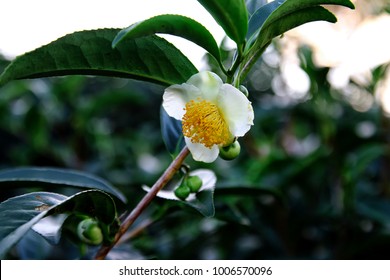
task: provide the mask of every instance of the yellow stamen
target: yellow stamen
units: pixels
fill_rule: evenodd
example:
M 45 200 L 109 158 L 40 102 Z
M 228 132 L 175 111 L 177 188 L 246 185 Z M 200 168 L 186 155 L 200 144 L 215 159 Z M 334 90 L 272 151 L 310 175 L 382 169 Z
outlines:
M 206 100 L 198 99 L 196 101 L 192 100 L 186 103 L 185 110 L 186 112 L 182 120 L 183 133 L 186 137 L 190 138 L 193 143 L 200 143 L 209 148 L 216 144 L 224 146 L 230 143 L 231 137 L 228 126 L 219 110 L 218 106 Z

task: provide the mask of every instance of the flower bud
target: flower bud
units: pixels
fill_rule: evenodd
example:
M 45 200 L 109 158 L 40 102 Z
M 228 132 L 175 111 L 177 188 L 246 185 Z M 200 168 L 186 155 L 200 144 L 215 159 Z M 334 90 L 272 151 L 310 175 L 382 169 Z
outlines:
M 186 180 L 187 185 L 192 193 L 197 193 L 200 189 L 203 183 L 202 182 L 201 178 L 198 176 L 189 176 Z
M 232 160 L 236 158 L 240 153 L 240 149 L 241 151 L 240 145 L 238 141 L 236 141 L 231 144 L 227 146 L 223 147 L 220 148 L 220 152 L 219 154 L 222 159 L 227 160 Z
M 182 183 L 178 188 L 176 188 L 174 192 L 175 196 L 182 200 L 185 200 L 189 195 L 191 191 L 189 187 L 186 183 L 184 179 Z
M 83 220 L 78 224 L 77 229 L 77 234 L 81 241 L 91 245 L 98 245 L 102 243 L 103 239 L 103 235 L 98 223 L 95 219 L 89 218 Z

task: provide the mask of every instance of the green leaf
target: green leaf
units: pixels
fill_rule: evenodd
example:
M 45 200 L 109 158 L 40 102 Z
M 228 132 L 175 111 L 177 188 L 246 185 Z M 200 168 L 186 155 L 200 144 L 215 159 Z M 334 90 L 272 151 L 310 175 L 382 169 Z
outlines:
M 31 186 L 32 187 L 52 185 L 70 187 L 93 189 L 98 189 L 113 195 L 118 198 L 123 202 L 126 203 L 126 199 L 123 194 L 106 181 L 91 174 L 73 170 L 53 168 L 22 167 L 24 168 L 16 168 L 0 170 L 0 187 L 5 187 L 14 185 L 18 186 L 27 187 Z
M 258 32 L 261 27 L 273 11 L 279 7 L 286 0 L 276 0 L 263 6 L 256 10 L 250 18 L 248 24 L 248 31 L 246 37 L 248 39 L 250 38 Z
M 15 246 L 15 250 L 17 251 L 18 258 L 24 260 L 42 260 L 49 259 L 50 254 L 53 250 L 51 243 L 46 240 L 41 234 L 33 230 L 29 230 L 20 240 Z
M 265 23 L 260 31 L 259 35 L 257 39 L 251 48 L 246 52 L 245 57 L 241 65 L 241 79 L 244 79 L 247 74 L 252 66 L 266 49 L 269 45 L 273 38 L 284 33 L 285 32 L 303 24 L 314 21 L 319 21 L 321 20 L 331 22 L 333 23 L 337 21 L 336 17 L 329 11 L 322 7 L 318 6 L 319 7 L 306 8 L 295 12 L 295 13 L 287 15 L 280 19 L 274 22 L 267 28 L 265 28 Z
M 8 199 L 0 204 L 0 258 L 3 258 L 8 250 L 20 240 L 27 232 L 31 227 L 44 217 L 45 217 L 48 211 L 51 207 L 59 204 L 68 197 L 54 193 L 36 192 Z
M 112 50 L 112 41 L 121 29 L 101 29 L 71 33 L 49 44 L 16 58 L 5 70 L 0 77 L 0 86 L 16 79 L 35 78 L 66 75 L 98 75 L 128 78 L 149 81 L 165 85 L 177 84 L 186 81 L 189 77 L 198 72 L 191 62 L 175 47 L 164 39 L 157 36 L 152 36 L 130 40 Z
M 326 5 L 324 4 L 333 5 L 339 5 L 354 9 L 354 5 L 348 0 L 298 0 L 300 1 L 294 0 L 287 0 L 280 5 L 266 20 L 262 26 L 262 29 L 272 28 L 271 25 L 275 26 L 274 24 L 283 18 L 290 15 L 291 19 L 291 15 L 302 10 L 313 7 L 319 7 L 319 5 Z M 293 26 L 290 30 L 298 25 L 291 24 Z M 284 25 L 288 26 L 287 24 Z M 286 32 L 287 30 L 283 31 Z
M 267 0 L 245 0 L 248 13 L 249 16 L 252 16 L 258 9 L 267 4 Z
M 196 194 L 196 199 L 187 201 L 180 201 L 183 203 L 195 209 L 200 212 L 203 216 L 208 217 L 213 217 L 215 213 L 214 198 L 214 191 L 212 190 L 205 190 Z
M 62 214 L 64 215 L 59 215 L 46 217 L 43 219 L 38 222 L 40 223 L 35 224 L 31 231 L 33 231 L 37 233 L 48 242 L 53 245 L 57 245 L 60 241 L 61 237 L 62 227 L 64 222 L 68 216 L 67 214 Z
M 108 194 L 99 190 L 88 190 L 69 197 L 54 193 L 42 192 L 37 192 L 26 194 L 8 199 L 0 204 L 0 258 L 4 258 L 5 254 L 26 234 L 28 230 L 43 218 L 50 215 L 65 213 L 78 213 L 87 215 L 96 218 L 104 224 L 108 226 L 117 226 L 117 215 L 114 202 Z M 105 238 L 111 238 L 111 236 Z M 110 232 L 111 235 L 114 233 Z
M 162 106 L 160 112 L 160 117 L 162 137 L 167 149 L 172 155 L 176 155 L 185 145 L 184 138 L 182 131 L 182 125 L 180 121 L 173 118 L 168 115 Z
M 244 0 L 197 0 L 214 18 L 217 22 L 224 30 L 229 37 L 239 45 L 244 43 L 246 34 L 248 29 L 248 14 Z
M 274 10 L 265 21 L 259 20 L 258 25 L 258 31 L 254 31 L 256 26 L 252 22 L 250 31 L 253 34 L 250 38 L 245 50 L 245 58 L 241 65 L 241 78 L 244 79 L 251 67 L 265 50 L 272 40 L 274 38 L 296 27 L 309 22 L 316 21 L 326 21 L 334 23 L 338 20 L 332 13 L 319 5 L 327 4 L 340 5 L 353 9 L 354 5 L 350 1 L 346 0 L 287 0 Z
M 158 33 L 168 34 L 182 37 L 189 40 L 205 49 L 219 61 L 221 60 L 220 56 L 219 47 L 211 33 L 202 25 L 193 19 L 179 15 L 160 15 L 134 24 L 120 31 L 113 41 L 112 45 L 115 47 L 125 38 L 130 38 L 134 39 L 151 35 Z

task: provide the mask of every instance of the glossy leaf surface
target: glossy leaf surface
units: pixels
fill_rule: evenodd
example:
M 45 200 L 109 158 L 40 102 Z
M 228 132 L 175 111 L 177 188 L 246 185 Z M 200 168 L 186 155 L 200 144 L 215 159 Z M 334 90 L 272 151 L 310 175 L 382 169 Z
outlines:
M 224 30 L 229 37 L 238 44 L 242 44 L 244 42 L 245 38 L 248 28 L 248 15 L 246 7 L 244 0 L 197 0 L 214 18 L 218 23 Z
M 165 85 L 169 85 L 183 82 L 198 71 L 191 62 L 174 46 L 165 40 L 157 36 L 153 36 L 129 40 L 112 50 L 112 41 L 120 30 L 116 29 L 100 29 L 72 33 L 42 47 L 16 58 L 5 70 L 0 77 L 0 86 L 16 79 L 35 78 L 68 75 L 97 75 L 127 78 L 149 81 Z
M 206 50 L 220 62 L 220 55 L 218 45 L 210 32 L 202 25 L 193 19 L 179 15 L 160 15 L 134 24 L 125 29 L 121 30 L 115 38 L 113 42 L 114 47 L 118 46 L 125 38 L 130 38 L 134 39 L 151 35 L 158 33 L 168 34 L 182 37 L 193 42 Z
M 162 137 L 167 149 L 170 153 L 174 155 L 178 153 L 185 145 L 184 138 L 182 131 L 182 125 L 180 121 L 173 118 L 168 115 L 165 110 L 161 106 L 160 115 L 161 127 Z
M 1 170 L 0 173 L 0 187 L 5 187 L 14 185 L 26 187 L 30 186 L 49 185 L 93 189 L 99 189 L 115 196 L 124 202 L 126 202 L 125 196 L 108 182 L 98 177 L 88 173 L 73 170 L 56 168 L 22 167 L 24 168 L 17 168 Z
M 0 258 L 3 258 L 8 250 L 12 248 L 30 229 L 44 217 L 55 214 L 70 213 L 81 213 L 98 219 L 103 223 L 108 226 L 115 223 L 117 216 L 115 205 L 111 197 L 106 193 L 99 190 L 88 190 L 69 197 L 54 193 L 44 192 L 38 192 L 30 193 L 8 199 L 0 204 L 0 219 L 2 222 L 0 229 Z
M 294 28 L 306 23 L 316 21 L 326 21 L 334 23 L 338 20 L 331 12 L 319 5 L 326 4 L 332 4 L 345 6 L 350 8 L 354 8 L 354 6 L 349 0 L 332 0 L 328 1 L 314 0 L 293 1 L 287 0 L 273 11 L 265 21 L 259 19 L 258 26 L 259 24 L 258 37 L 256 32 L 256 28 L 252 25 L 251 30 L 254 34 L 247 46 L 244 59 L 240 71 L 242 80 L 244 79 L 251 67 L 265 50 L 272 40 L 274 38 Z

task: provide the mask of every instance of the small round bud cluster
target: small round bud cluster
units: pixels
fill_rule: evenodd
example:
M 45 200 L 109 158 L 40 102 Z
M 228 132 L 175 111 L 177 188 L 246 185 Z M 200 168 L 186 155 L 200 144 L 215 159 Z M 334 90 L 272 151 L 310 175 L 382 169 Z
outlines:
M 190 193 L 196 193 L 199 191 L 203 184 L 201 178 L 198 176 L 185 176 L 182 181 L 180 185 L 176 188 L 174 192 L 176 196 L 177 197 L 182 200 L 186 200 Z

